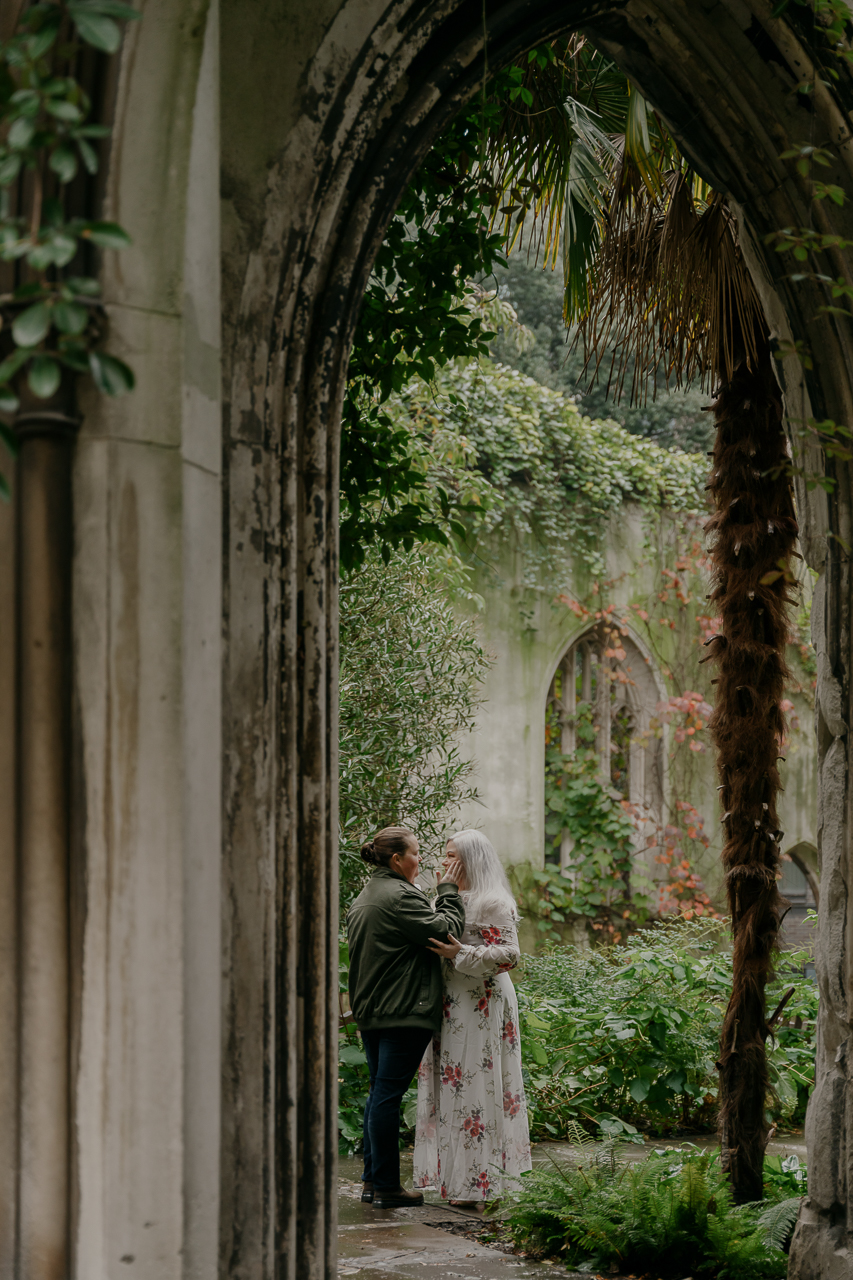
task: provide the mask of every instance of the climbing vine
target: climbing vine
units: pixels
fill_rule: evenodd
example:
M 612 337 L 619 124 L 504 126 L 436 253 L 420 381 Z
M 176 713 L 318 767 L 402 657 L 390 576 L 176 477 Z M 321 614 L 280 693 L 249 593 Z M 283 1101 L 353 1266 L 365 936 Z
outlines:
M 105 54 L 115 54 L 122 38 L 119 22 L 140 18 L 139 12 L 118 0 L 48 0 L 27 7 L 14 35 L 0 46 L 0 261 L 13 266 L 16 285 L 0 298 L 5 344 L 0 370 L 0 414 L 13 414 L 18 409 L 22 378 L 35 399 L 48 399 L 58 391 L 63 372 L 90 374 L 101 392 L 117 396 L 133 388 L 133 374 L 126 364 L 102 349 L 103 325 L 97 300 L 101 289 L 93 271 L 87 268 L 86 248 L 123 249 L 131 240 L 118 224 L 68 215 L 67 189 L 81 170 L 90 177 L 99 171 L 98 142 L 109 135 L 109 127 L 91 121 L 92 103 L 75 73 L 83 45 Z M 4 424 L 0 434 L 12 453 L 17 446 L 13 432 Z
M 647 889 L 626 906 L 625 927 L 630 931 L 651 912 L 663 915 L 675 913 L 688 917 L 716 914 L 697 869 L 710 845 L 705 818 L 694 800 L 698 781 L 696 763 L 707 750 L 708 726 L 712 711 L 710 694 L 694 687 L 705 680 L 696 665 L 710 637 L 718 633 L 720 621 L 706 610 L 707 565 L 698 518 L 689 517 L 669 526 L 668 539 L 676 540 L 670 564 L 655 566 L 656 588 L 647 596 L 618 606 L 612 598 L 620 584 L 612 580 L 595 581 L 584 600 L 563 595 L 560 602 L 599 636 L 603 654 L 614 664 L 613 678 L 633 683 L 623 645 L 631 631 L 638 635 L 672 690 L 658 704 L 646 730 L 632 739 L 648 751 L 656 738 L 668 737 L 670 789 L 667 806 L 657 829 L 644 835 L 645 846 L 663 873 L 649 904 Z M 789 661 L 795 672 L 788 690 L 811 702 L 814 676 L 814 655 L 807 638 L 810 574 L 804 573 L 801 618 L 789 637 Z M 798 726 L 794 703 L 786 696 L 779 705 L 795 731 Z M 614 801 L 602 779 L 600 798 L 589 801 L 605 812 Z M 581 767 L 587 743 L 561 766 L 570 772 Z M 551 871 L 546 892 L 549 905 L 559 897 L 560 885 Z M 579 862 L 587 883 L 594 884 L 595 866 L 585 866 L 582 857 Z M 560 754 L 551 743 L 546 748 L 559 770 Z M 549 837 L 559 843 L 558 824 L 553 821 Z M 553 771 L 546 787 L 557 788 L 559 774 Z M 622 800 L 623 808 L 629 815 L 632 807 Z M 549 906 L 545 917 L 555 918 Z
M 485 355 L 497 331 L 487 326 L 485 313 L 469 307 L 470 280 L 488 276 L 503 259 L 507 235 L 493 231 L 490 211 L 499 199 L 476 165 L 490 131 L 497 129 L 506 106 L 530 94 L 523 84 L 526 66 L 551 64 L 555 56 L 550 45 L 526 53 L 523 66 L 506 67 L 489 80 L 487 95 L 455 118 L 436 140 L 403 196 L 377 256 L 365 294 L 352 349 L 342 419 L 340 556 L 344 571 L 357 567 L 375 542 L 386 564 L 394 547 L 410 551 L 416 541 L 447 545 L 453 532 L 459 533 L 458 507 L 440 488 L 428 485 L 423 468 L 412 464 L 408 433 L 389 409 L 389 400 L 415 374 L 428 384 L 453 360 Z
M 845 251 L 853 247 L 853 240 L 810 226 L 775 229 L 766 238 L 766 243 L 778 253 L 793 258 L 794 269 L 787 278 L 796 286 L 806 282 L 822 287 L 829 300 L 817 309 L 818 313 L 850 316 L 853 303 L 853 280 L 846 271 L 836 272 Z M 848 38 L 850 12 L 845 0 L 782 0 L 774 7 L 774 18 L 786 13 L 789 21 L 799 28 L 812 56 L 813 72 L 797 85 L 797 93 L 807 99 L 814 95 L 818 78 L 826 87 L 834 87 L 840 80 L 839 64 L 847 63 L 848 73 L 853 66 L 853 51 Z M 791 474 L 802 479 L 808 491 L 819 487 L 831 494 L 837 482 L 825 467 L 815 471 L 809 464 L 809 451 L 816 447 L 822 460 L 853 461 L 853 428 L 830 419 L 809 418 L 803 421 L 786 420 L 793 447 L 793 456 L 789 467 Z M 842 207 L 848 198 L 842 185 L 822 179 L 837 157 L 829 148 L 817 146 L 811 139 L 795 144 L 780 154 L 781 159 L 791 162 L 814 205 L 828 201 Z M 794 355 L 805 370 L 813 368 L 813 357 L 805 341 L 779 342 L 776 359 Z M 826 535 L 837 540 L 847 555 L 851 550 L 834 531 Z

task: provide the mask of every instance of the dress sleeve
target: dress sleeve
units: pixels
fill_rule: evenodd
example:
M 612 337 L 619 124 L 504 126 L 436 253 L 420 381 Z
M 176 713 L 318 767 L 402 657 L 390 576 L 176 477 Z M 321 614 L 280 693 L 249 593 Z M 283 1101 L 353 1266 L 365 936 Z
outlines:
M 482 944 L 463 944 L 454 961 L 456 969 L 472 976 L 489 976 L 508 971 L 515 967 L 519 959 L 520 955 L 516 926 L 514 922 L 507 922 L 497 926 L 478 926 L 470 930 L 482 940 Z

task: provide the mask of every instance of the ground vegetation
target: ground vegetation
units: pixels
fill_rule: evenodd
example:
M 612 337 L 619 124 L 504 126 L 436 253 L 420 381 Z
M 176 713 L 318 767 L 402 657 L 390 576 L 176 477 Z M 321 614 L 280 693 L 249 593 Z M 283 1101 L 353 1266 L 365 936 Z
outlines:
M 643 1141 L 644 1137 L 714 1130 L 720 1094 L 716 1066 L 720 1026 L 733 980 L 730 935 L 726 921 L 693 918 L 658 922 L 632 936 L 621 947 L 556 947 L 540 955 L 524 957 L 518 985 L 521 1032 L 532 1132 L 537 1140 L 564 1138 L 584 1129 L 589 1135 Z M 769 1074 L 762 1111 L 770 1125 L 801 1126 L 814 1076 L 814 1045 L 818 998 L 815 984 L 802 976 L 807 955 L 787 952 L 784 965 L 771 987 L 770 998 L 776 1000 L 794 988 L 769 1048 Z
M 783 1181 L 772 1168 L 764 1188 L 767 1197 L 755 1203 L 737 1205 L 717 1152 L 701 1152 L 688 1146 L 681 1149 L 654 1151 L 644 1160 L 629 1163 L 620 1159 L 615 1148 L 585 1151 L 573 1162 L 558 1161 L 527 1176 L 504 1216 L 516 1245 L 529 1255 L 557 1259 L 582 1271 L 656 1276 L 664 1280 L 680 1280 L 687 1274 L 699 1280 L 783 1280 L 787 1272 L 787 1249 L 804 1190 L 793 1168 Z

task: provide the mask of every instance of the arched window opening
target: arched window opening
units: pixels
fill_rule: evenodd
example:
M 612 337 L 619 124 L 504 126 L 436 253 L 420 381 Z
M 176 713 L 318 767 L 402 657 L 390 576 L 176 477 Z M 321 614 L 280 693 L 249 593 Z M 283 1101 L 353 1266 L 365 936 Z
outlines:
M 818 906 L 819 883 L 815 873 L 817 861 L 817 852 L 814 846 L 804 842 L 787 850 L 782 856 L 782 875 L 778 885 L 781 894 L 791 905 L 783 921 L 780 943 L 783 950 L 812 949 L 815 939 L 815 925 L 809 916 Z M 814 963 L 807 963 L 804 971 L 810 976 L 814 976 Z
M 664 801 L 664 756 L 660 736 L 651 729 L 661 695 L 646 657 L 629 637 L 621 637 L 619 650 L 611 647 L 608 640 L 592 630 L 573 643 L 558 664 L 548 694 L 545 719 L 546 757 L 546 862 L 571 876 L 574 842 L 571 831 L 561 825 L 560 791 L 566 784 L 566 757 L 578 761 L 594 752 L 599 779 L 621 798 L 636 821 L 636 848 L 648 851 L 648 872 L 656 876 L 654 854 L 663 817 Z

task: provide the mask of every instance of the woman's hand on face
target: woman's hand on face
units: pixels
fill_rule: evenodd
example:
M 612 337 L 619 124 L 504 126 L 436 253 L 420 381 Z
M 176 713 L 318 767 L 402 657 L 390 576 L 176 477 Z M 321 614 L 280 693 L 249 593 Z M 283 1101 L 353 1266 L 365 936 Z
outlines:
M 464 868 L 459 858 L 449 857 L 445 862 L 443 871 L 438 873 L 438 883 L 452 883 L 456 884 L 460 891 L 465 889 L 467 885 Z
M 461 949 L 462 944 L 454 938 L 452 934 L 448 934 L 448 942 L 445 943 L 433 938 L 428 939 L 433 945 L 426 948 L 441 957 L 452 960 L 458 953 Z

